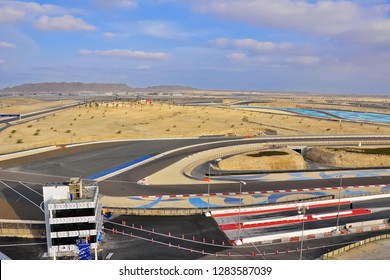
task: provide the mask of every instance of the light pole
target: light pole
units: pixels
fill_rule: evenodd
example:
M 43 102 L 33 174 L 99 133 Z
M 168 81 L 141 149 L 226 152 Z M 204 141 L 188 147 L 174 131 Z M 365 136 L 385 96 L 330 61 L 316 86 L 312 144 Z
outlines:
M 207 211 L 209 211 L 210 197 L 210 175 L 211 163 L 209 163 L 208 166 L 208 198 L 207 207 Z
M 303 245 L 304 229 L 305 215 L 306 211 L 310 208 L 307 206 L 302 206 L 298 207 L 298 214 L 302 214 L 302 228 L 301 241 L 300 256 L 299 260 L 302 260 L 303 249 Z
M 208 166 L 208 174 L 207 178 L 205 175 L 204 179 L 207 180 L 208 184 L 208 188 L 207 193 L 208 193 L 207 198 L 208 196 L 207 203 L 207 212 L 209 212 L 210 206 L 210 185 L 211 177 L 210 179 L 211 171 L 211 165 L 212 165 L 209 161 Z M 215 165 L 215 167 L 217 163 L 223 159 L 219 158 L 214 161 Z
M 246 185 L 246 182 L 242 181 L 238 182 L 240 183 L 239 196 L 240 194 L 239 199 L 240 197 L 239 204 L 238 221 L 238 229 L 237 242 L 241 241 L 240 240 L 241 223 L 240 218 L 241 209 L 242 197 L 242 185 Z
M 336 233 L 338 233 L 339 221 L 340 205 L 341 195 L 342 181 L 343 176 L 341 175 L 336 176 L 339 178 L 340 178 L 340 184 L 338 190 L 338 207 L 336 223 Z

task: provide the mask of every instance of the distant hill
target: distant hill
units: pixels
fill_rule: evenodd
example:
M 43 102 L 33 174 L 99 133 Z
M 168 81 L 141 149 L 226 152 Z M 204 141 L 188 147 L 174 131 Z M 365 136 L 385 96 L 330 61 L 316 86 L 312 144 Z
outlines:
M 8 87 L 0 90 L 0 94 L 23 94 L 27 95 L 34 94 L 62 94 L 60 93 L 69 94 L 86 94 L 90 93 L 99 94 L 107 93 L 134 92 L 170 92 L 196 90 L 196 89 L 189 87 L 173 85 L 154 86 L 145 88 L 132 88 L 125 84 L 103 83 L 92 83 L 70 82 L 50 82 L 46 83 L 34 83 L 24 84 L 12 87 Z
M 70 83 L 63 82 L 58 83 L 38 83 L 24 84 L 12 87 L 7 87 L 0 91 L 0 93 L 21 93 L 25 94 L 42 93 L 50 94 L 51 93 L 99 93 L 112 92 L 114 93 L 131 91 L 132 89 L 128 85 L 124 84 L 98 83 L 91 83 L 69 82 Z
M 158 86 L 153 86 L 142 89 L 145 91 L 165 92 L 180 91 L 192 91 L 197 89 L 188 86 L 170 85 L 162 85 Z

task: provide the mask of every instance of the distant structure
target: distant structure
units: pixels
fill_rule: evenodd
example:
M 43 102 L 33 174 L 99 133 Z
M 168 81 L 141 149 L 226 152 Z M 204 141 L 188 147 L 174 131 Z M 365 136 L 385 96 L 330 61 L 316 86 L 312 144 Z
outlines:
M 52 258 L 77 259 L 83 259 L 81 260 L 91 259 L 91 251 L 94 251 L 95 260 L 97 258 L 97 252 L 99 245 L 102 240 L 102 226 L 103 222 L 102 207 L 98 202 L 98 196 L 99 190 L 97 185 L 85 186 L 81 178 L 72 178 L 66 182 L 47 183 L 43 187 L 43 192 L 48 255 Z

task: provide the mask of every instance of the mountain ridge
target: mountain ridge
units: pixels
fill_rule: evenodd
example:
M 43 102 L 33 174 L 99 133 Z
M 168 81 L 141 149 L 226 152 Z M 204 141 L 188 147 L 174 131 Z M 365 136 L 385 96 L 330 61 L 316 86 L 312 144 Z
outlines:
M 62 93 L 103 93 L 110 92 L 115 93 L 124 92 L 147 91 L 166 91 L 189 90 L 197 90 L 191 87 L 175 85 L 166 85 L 154 86 L 143 88 L 138 88 L 130 87 L 126 84 L 122 83 L 94 83 L 72 82 L 45 82 L 41 83 L 28 83 L 6 88 L 0 90 L 0 93 L 20 93 L 27 94 L 40 93 L 44 93 L 48 94 L 51 93 L 55 94 Z

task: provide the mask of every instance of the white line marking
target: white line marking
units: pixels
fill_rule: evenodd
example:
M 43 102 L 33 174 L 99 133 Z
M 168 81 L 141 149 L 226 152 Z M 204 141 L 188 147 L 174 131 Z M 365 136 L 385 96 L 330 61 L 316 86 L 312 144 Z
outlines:
M 20 195 L 20 196 L 24 198 L 40 209 L 40 210 L 44 212 L 41 208 L 40 205 L 38 205 L 34 202 L 25 196 L 21 194 L 21 193 L 17 191 L 7 184 L 0 180 L 0 184 L 1 183 L 12 190 L 13 191 Z
M 21 184 L 24 186 L 37 194 L 43 197 L 43 195 L 29 186 L 20 181 L 17 182 Z

